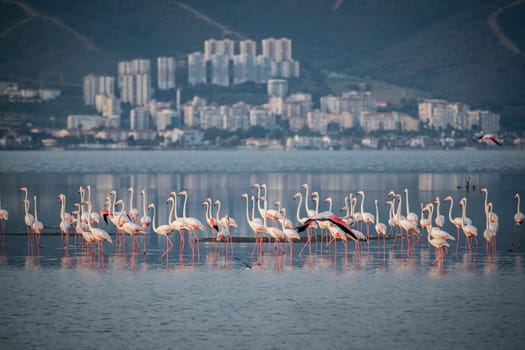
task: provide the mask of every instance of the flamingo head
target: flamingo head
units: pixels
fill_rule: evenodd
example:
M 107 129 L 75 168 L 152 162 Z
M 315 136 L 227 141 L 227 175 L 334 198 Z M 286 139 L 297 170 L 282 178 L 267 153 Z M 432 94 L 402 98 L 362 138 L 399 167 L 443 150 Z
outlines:
M 155 206 L 153 202 L 149 204 L 148 207 L 149 208 L 154 208 Z
M 167 198 L 166 200 L 167 204 L 169 202 L 174 202 L 174 198 L 171 196 Z
M 520 197 L 518 193 L 517 192 L 514 196 L 514 199 L 519 199 Z
M 256 188 L 260 187 L 260 184 L 256 183 L 252 183 L 254 184 L 251 184 L 251 188 Z
M 274 206 L 276 207 L 280 207 L 281 206 L 281 202 L 278 200 L 274 202 Z
M 393 202 L 389 200 L 390 201 L 386 201 L 385 204 L 386 205 L 392 205 Z
M 364 195 L 364 191 L 361 190 L 357 192 L 358 196 L 360 196 L 358 195 L 362 196 Z
M 20 186 L 19 191 L 22 191 L 27 192 L 28 191 L 27 187 L 21 187 Z
M 437 196 L 434 200 L 435 205 L 436 204 L 439 204 L 440 202 L 439 196 L 438 198 Z
M 185 190 L 181 191 L 177 194 L 180 196 L 187 196 L 187 191 Z
M 348 210 L 348 206 L 345 206 L 341 207 L 340 211 L 343 212 Z
M 145 190 L 141 190 L 140 193 L 140 195 L 144 196 L 145 194 Z
M 221 203 L 219 202 L 221 201 L 218 200 L 214 201 L 213 205 L 216 206 L 217 206 Z
M 444 201 L 453 201 L 453 198 L 450 196 L 448 196 L 444 198 Z
M 319 196 L 319 195 L 317 191 L 313 192 L 312 192 L 310 196 L 312 199 L 317 198 L 318 200 Z
M 248 199 L 248 194 L 244 193 L 242 195 L 241 193 L 241 198 L 245 198 Z
M 480 192 L 487 193 L 488 193 L 488 192 L 487 188 L 483 187 L 485 188 L 481 188 Z
M 127 191 L 129 192 L 127 193 L 133 192 L 133 188 L 131 187 L 129 187 Z
M 120 199 L 116 201 L 115 204 L 116 205 L 120 205 L 124 206 L 124 203 L 122 199 Z
M 300 196 L 301 196 L 301 193 L 298 192 L 294 194 L 293 197 L 294 200 Z
M 395 197 L 396 193 L 395 195 L 395 192 L 392 190 L 388 192 L 388 197 Z
M 333 201 L 332 200 L 332 198 L 331 197 L 327 197 L 324 201 L 326 203 Z
M 304 189 L 308 189 L 308 185 L 309 184 L 305 183 L 301 185 L 301 188 Z

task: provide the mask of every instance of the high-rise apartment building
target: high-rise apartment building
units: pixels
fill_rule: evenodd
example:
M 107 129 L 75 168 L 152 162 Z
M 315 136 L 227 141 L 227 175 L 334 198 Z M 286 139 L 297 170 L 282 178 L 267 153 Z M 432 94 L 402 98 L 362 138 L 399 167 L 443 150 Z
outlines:
M 174 89 L 176 86 L 175 76 L 176 66 L 175 58 L 171 57 L 157 57 L 157 85 L 159 90 L 165 90 Z
M 188 84 L 193 86 L 200 84 L 206 84 L 207 81 L 206 76 L 206 62 L 202 53 L 198 52 L 195 52 L 188 55 Z
M 229 77 L 229 56 L 224 54 L 213 54 L 210 59 L 211 63 L 211 83 L 215 85 L 224 86 L 230 86 Z
M 204 52 L 205 60 L 211 60 L 213 55 L 225 55 L 231 58 L 234 54 L 234 41 L 230 39 L 217 40 L 215 39 L 209 39 L 204 42 Z

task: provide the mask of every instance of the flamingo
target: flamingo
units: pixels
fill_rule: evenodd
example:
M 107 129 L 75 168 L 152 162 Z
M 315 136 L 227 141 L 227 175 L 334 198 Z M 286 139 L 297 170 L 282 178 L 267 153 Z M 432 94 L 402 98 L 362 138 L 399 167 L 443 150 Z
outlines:
M 59 228 L 61 232 L 62 240 L 64 235 L 65 235 L 66 239 L 65 243 L 67 247 L 67 243 L 68 237 L 69 235 L 70 223 L 66 218 L 64 214 L 65 212 L 66 200 L 66 196 L 63 194 L 59 194 L 58 200 L 60 201 L 61 205 L 60 214 L 60 218 L 61 220 L 59 224 Z
M 357 204 L 357 199 L 352 192 L 349 195 L 350 203 L 350 207 L 351 211 L 350 212 L 350 216 L 353 217 L 354 221 L 360 225 L 360 228 L 362 228 L 362 224 L 363 220 L 361 212 L 355 212 L 355 208 Z
M 0 197 L 0 221 L 2 221 L 2 237 L 5 235 L 6 231 L 6 222 L 7 222 L 9 217 L 8 212 L 8 210 L 4 208 L 1 208 L 1 195 Z
M 470 224 L 469 224 L 465 221 L 466 213 L 467 200 L 465 196 L 460 200 L 459 205 L 462 206 L 462 229 L 464 234 L 465 234 L 467 241 L 467 249 L 471 251 L 471 248 L 470 237 L 474 237 L 476 241 L 476 247 L 477 245 L 477 229 L 474 225 Z
M 267 209 L 267 205 L 265 202 L 264 207 L 264 212 L 267 217 L 267 219 L 272 220 L 275 226 L 277 226 L 277 222 L 281 220 L 282 219 L 282 215 L 281 214 L 278 210 L 272 209 Z M 264 193 L 263 194 L 262 193 L 260 198 L 264 199 L 265 201 L 269 200 L 269 197 L 266 184 L 261 184 L 259 188 L 264 189 Z
M 92 212 L 90 215 L 89 219 L 90 219 L 92 223 L 100 224 L 100 215 L 96 212 Z M 89 185 L 86 186 L 88 194 L 88 197 L 87 201 L 90 202 L 91 202 L 91 186 Z
M 287 218 L 284 218 L 284 216 L 281 210 L 282 205 L 281 202 L 282 201 L 277 200 L 276 202 L 275 200 L 274 206 L 278 209 L 275 209 L 279 212 L 281 216 L 281 220 L 284 220 L 284 226 L 287 228 L 294 228 L 294 226 L 291 220 Z
M 24 216 L 24 220 L 26 227 L 27 234 L 30 235 L 32 234 L 32 226 L 35 220 L 34 221 L 34 217 L 30 212 L 29 214 L 30 202 L 28 198 L 28 191 L 27 187 L 22 187 L 18 190 L 25 192 L 25 196 L 23 201 L 24 205 L 24 210 L 25 214 Z
M 217 232 L 219 227 L 218 228 L 218 224 L 212 214 L 212 199 L 208 197 L 203 203 L 202 205 L 206 207 L 205 210 L 205 220 L 212 232 L 212 236 L 213 236 L 213 232 Z
M 517 208 L 513 218 L 515 223 L 515 225 L 519 226 L 523 223 L 525 219 L 525 215 L 521 212 L 520 207 L 520 197 L 519 193 L 516 193 L 513 198 L 517 200 Z
M 425 218 L 424 215 L 424 204 L 422 203 L 420 203 L 421 210 L 420 211 L 420 217 L 419 224 L 423 230 L 428 230 L 429 226 L 428 218 Z
M 119 223 L 119 230 L 124 232 L 131 236 L 132 244 L 132 251 L 136 251 L 140 250 L 140 240 L 137 242 L 139 246 L 135 248 L 135 241 L 138 234 L 146 234 L 145 229 L 141 226 L 135 223 L 130 221 L 127 222 L 119 220 L 122 219 L 119 217 L 117 222 Z M 121 205 L 121 210 L 124 206 L 124 200 L 118 200 L 114 205 Z M 119 216 L 124 215 L 122 209 L 119 213 Z
M 249 209 L 248 194 L 244 193 L 240 196 L 246 200 L 246 220 L 249 226 L 253 232 L 255 236 L 255 245 L 253 250 L 252 255 L 257 247 L 258 247 L 260 242 L 262 243 L 262 238 L 259 238 L 259 234 L 261 237 L 266 233 L 266 229 L 264 226 L 263 221 L 259 218 L 254 218 L 255 212 L 255 200 L 254 196 L 251 196 L 252 208 L 252 215 L 251 220 L 249 214 Z
M 488 189 L 484 187 L 485 188 L 481 188 L 480 192 L 484 193 L 485 194 L 484 198 L 484 206 L 487 206 L 488 202 Z M 499 222 L 499 218 L 497 214 L 493 212 L 490 213 L 490 219 L 491 223 L 497 223 Z
M 215 220 L 218 224 L 218 232 L 216 237 L 217 241 L 221 241 L 222 239 L 226 239 L 228 243 L 232 243 L 232 238 L 230 230 L 230 226 L 238 227 L 235 221 L 229 218 L 228 214 L 222 218 L 220 218 L 221 201 L 216 199 L 213 205 L 217 207 Z M 225 247 L 225 253 L 226 251 L 226 245 Z
M 92 243 L 96 242 L 96 238 L 92 235 L 90 231 L 87 231 L 87 226 L 84 226 L 84 224 L 81 219 L 81 215 L 80 204 L 75 202 L 74 206 L 79 208 L 75 211 L 73 211 L 73 214 L 77 214 L 75 230 L 75 233 L 81 235 L 83 239 L 82 244 L 85 240 L 86 243 Z
M 496 145 L 501 146 L 501 142 L 497 137 L 497 136 L 491 133 L 486 133 L 482 132 L 477 138 L 478 142 L 483 142 L 490 145 Z
M 157 227 L 155 222 L 156 212 L 155 205 L 154 203 L 150 203 L 147 208 L 152 208 L 153 210 L 152 227 L 154 232 L 161 236 L 164 236 L 166 240 L 166 251 L 162 254 L 161 259 L 162 260 L 165 256 L 167 257 L 166 262 L 168 262 L 168 257 L 169 251 L 173 248 L 173 244 L 169 237 L 168 236 L 173 230 L 171 226 L 167 224 L 161 225 Z
M 133 207 L 133 203 L 134 191 L 133 187 L 129 187 L 128 190 L 129 195 L 130 193 L 129 209 L 128 214 L 131 220 L 132 221 L 136 221 L 138 218 L 138 209 Z
M 299 201 L 297 206 L 296 217 L 298 223 L 303 224 L 309 218 L 307 217 L 301 217 L 300 214 L 300 210 L 302 203 L 303 198 L 301 193 L 299 192 L 298 192 L 294 194 L 293 198 L 294 200 L 298 198 L 299 198 Z M 303 246 L 299 253 L 299 256 L 301 256 L 304 249 L 308 246 L 309 246 L 310 252 L 311 254 L 311 230 L 316 228 L 317 224 L 313 221 L 310 226 L 307 229 L 307 240 L 305 244 Z
M 340 218 L 336 216 L 330 212 L 322 212 L 310 218 L 309 218 L 302 224 L 296 227 L 297 231 L 300 232 L 304 231 L 313 221 L 319 222 L 324 221 L 329 221 L 339 227 L 354 240 L 358 239 L 353 230 Z
M 317 223 L 321 231 L 321 241 L 323 238 L 323 231 L 328 233 L 328 230 L 330 225 L 329 221 L 320 221 Z M 319 196 L 318 192 L 312 192 L 310 196 L 315 203 L 315 210 L 316 216 L 319 212 Z M 331 204 L 332 199 L 328 196 L 329 208 L 328 213 L 333 214 L 331 210 L 332 204 Z
M 497 226 L 495 225 L 491 225 L 491 219 L 492 203 L 490 202 L 485 206 L 486 224 L 485 229 L 483 233 L 483 236 L 486 242 L 486 251 L 488 255 L 490 252 L 495 253 Z
M 439 238 L 431 238 L 432 226 L 432 219 L 433 205 L 427 205 L 424 210 L 428 211 L 428 216 L 429 228 L 427 234 L 427 240 L 435 249 L 435 253 L 436 257 L 433 263 L 439 262 L 440 266 L 443 266 L 444 256 L 448 251 L 449 243 L 445 239 Z M 444 248 L 446 252 L 443 251 Z
M 113 243 L 113 241 L 107 231 L 104 230 L 98 227 L 93 227 L 91 224 L 91 220 L 87 220 L 87 228 L 92 234 L 94 236 L 98 243 L 98 248 L 99 256 L 102 249 L 102 254 L 103 252 L 103 243 L 104 241 L 108 241 L 109 243 Z M 83 203 L 88 205 L 88 217 L 91 217 L 92 209 L 92 204 L 91 202 Z
M 189 231 L 193 233 L 194 238 L 191 242 L 192 248 L 192 257 L 194 253 L 194 245 L 196 241 L 198 251 L 198 256 L 200 256 L 200 252 L 199 241 L 198 236 L 196 230 L 200 230 L 205 231 L 205 226 L 197 218 L 191 217 L 186 217 L 186 210 L 188 194 L 186 190 L 178 192 L 178 196 L 184 196 L 183 213 L 183 219 L 185 223 L 189 229 Z
M 393 200 L 389 200 L 385 202 L 385 205 L 389 205 L 390 206 L 389 211 L 389 216 L 388 223 L 394 235 L 395 233 L 396 221 L 394 213 L 394 204 Z
M 37 241 L 37 245 L 40 246 L 40 236 L 44 228 L 44 227 L 43 223 L 38 220 L 37 203 L 37 197 L 35 194 L 33 198 L 34 200 L 34 213 L 35 213 L 34 217 L 34 221 L 32 225 L 32 231 L 38 235 Z
M 428 230 L 430 231 L 430 234 L 432 238 L 436 238 L 440 239 L 449 240 L 455 241 L 455 238 L 447 232 L 443 230 L 438 227 L 433 227 L 431 221 L 433 218 L 434 207 L 433 203 L 428 203 L 427 206 L 431 209 L 429 212 L 427 220 L 429 221 L 429 225 L 427 229 Z
M 360 210 L 363 222 L 365 222 L 367 229 L 367 234 L 366 232 L 367 241 L 369 238 L 369 228 L 370 224 L 374 224 L 375 220 L 374 216 L 370 213 L 368 212 L 364 212 L 364 207 L 365 195 L 364 191 L 358 191 L 357 194 L 362 197 L 361 201 Z
M 238 226 L 234 218 L 231 218 L 228 214 L 223 217 L 219 219 L 220 215 L 221 205 L 221 201 L 217 199 L 214 203 L 215 206 L 217 206 L 216 219 L 217 220 L 221 223 L 225 224 L 228 228 L 229 231 L 231 227 L 238 227 Z
M 407 215 L 406 213 L 406 218 L 408 221 L 417 225 L 419 220 L 418 216 L 416 213 L 412 212 L 410 212 L 409 204 L 409 200 L 408 189 L 406 188 L 405 187 L 404 191 L 406 199 L 405 206 L 406 204 L 406 209 Z
M 302 190 L 303 189 L 305 189 L 305 193 L 304 197 L 305 203 L 305 208 L 308 219 L 316 215 L 315 211 L 310 209 L 309 208 L 308 204 L 309 192 L 309 185 L 306 183 L 305 183 L 301 185 Z
M 376 212 L 375 221 L 375 225 L 374 227 L 377 235 L 378 243 L 378 247 L 379 249 L 380 238 L 382 234 L 384 242 L 384 247 L 386 244 L 386 234 L 387 230 L 386 225 L 379 220 L 379 213 L 378 200 L 376 199 L 374 200 L 375 204 Z
M 456 239 L 457 237 L 456 246 L 456 251 L 457 251 L 459 244 L 459 237 L 460 229 L 461 229 L 463 225 L 463 221 L 462 217 L 452 217 L 453 201 L 453 200 L 452 196 L 446 196 L 443 201 L 446 202 L 446 201 L 450 201 L 449 213 L 448 214 L 450 223 L 451 223 L 455 226 L 457 230 L 457 234 Z
M 182 257 L 185 242 L 184 237 L 184 230 L 189 230 L 188 226 L 182 218 L 178 217 L 177 210 L 177 193 L 173 192 L 170 192 L 170 195 L 167 200 L 168 203 L 171 202 L 171 206 L 168 221 L 168 225 L 173 229 L 171 230 L 179 232 L 180 242 L 179 241 L 180 256 Z M 173 215 L 174 219 L 172 220 Z
M 289 242 L 290 250 L 290 259 L 293 255 L 293 241 L 298 239 L 299 241 L 300 237 L 296 229 L 286 227 L 285 223 L 286 221 L 286 208 L 283 207 L 279 209 L 282 216 L 282 219 L 280 220 L 281 226 L 281 228 L 286 237 L 285 239 Z
M 147 202 L 147 198 L 145 190 L 141 190 L 140 195 L 142 196 L 143 200 L 142 199 L 143 205 L 143 215 L 140 219 L 139 222 L 141 226 L 145 229 L 151 224 L 151 219 L 147 212 L 146 204 Z
M 269 216 L 265 215 L 263 217 L 263 225 L 265 228 L 266 232 L 274 241 L 274 254 L 277 247 L 277 243 L 278 245 L 281 241 L 286 239 L 286 236 L 282 230 L 275 226 L 269 227 L 267 223 L 268 217 Z M 267 209 L 267 199 L 266 201 L 264 197 L 260 199 L 264 201 L 264 213 L 266 213 Z
M 443 227 L 445 222 L 445 218 L 444 216 L 440 214 L 440 199 L 437 195 L 437 198 L 436 196 L 434 202 L 436 205 L 436 217 L 434 223 L 435 221 L 436 226 L 440 228 L 441 230 Z
M 396 220 L 397 218 L 397 224 L 400 228 L 401 236 L 403 228 L 406 232 L 406 235 L 408 247 L 409 252 L 411 250 L 410 245 L 410 239 L 409 232 L 413 232 L 412 233 L 413 236 L 415 233 L 418 238 L 418 240 L 414 243 L 416 244 L 419 240 L 419 230 L 416 223 L 414 223 L 406 218 L 401 216 L 401 204 L 402 198 L 400 194 L 396 194 L 396 199 L 399 199 L 398 209 Z

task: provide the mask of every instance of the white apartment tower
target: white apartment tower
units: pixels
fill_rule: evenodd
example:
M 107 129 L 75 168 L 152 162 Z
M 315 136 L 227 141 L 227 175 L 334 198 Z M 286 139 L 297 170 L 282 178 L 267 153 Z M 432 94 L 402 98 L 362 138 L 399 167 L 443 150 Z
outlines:
M 234 41 L 230 39 L 219 40 L 213 39 L 209 39 L 204 42 L 204 52 L 205 60 L 210 60 L 213 55 L 225 55 L 231 58 L 234 54 Z
M 252 40 L 246 39 L 248 40 L 241 40 L 239 43 L 239 53 L 242 55 L 246 55 L 255 57 L 256 55 L 256 42 Z
M 115 96 L 115 88 L 114 77 L 110 76 L 98 76 L 91 74 L 84 77 L 83 87 L 84 101 L 86 105 L 96 105 L 96 96 L 99 95 L 111 96 Z
M 157 72 L 158 70 L 157 79 L 158 90 L 167 90 L 176 88 L 175 79 L 175 73 L 176 63 L 174 57 L 158 57 L 157 60 Z
M 198 52 L 195 52 L 188 55 L 188 83 L 193 86 L 200 84 L 206 84 L 207 80 L 206 79 L 206 62 L 202 53 Z
M 229 56 L 224 54 L 215 54 L 211 56 L 211 83 L 215 85 L 224 86 L 229 86 Z
M 275 61 L 279 61 L 292 60 L 292 42 L 290 39 L 286 38 L 277 39 L 273 38 L 262 39 L 262 55 L 270 58 Z

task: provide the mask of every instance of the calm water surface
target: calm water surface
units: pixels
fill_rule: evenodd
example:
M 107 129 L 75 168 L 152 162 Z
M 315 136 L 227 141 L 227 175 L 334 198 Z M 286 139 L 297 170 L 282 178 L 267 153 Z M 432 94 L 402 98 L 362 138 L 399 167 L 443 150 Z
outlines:
M 3 208 L 9 209 L 8 233 L 24 232 L 22 196 L 18 189 L 22 185 L 38 196 L 39 218 L 46 226 L 40 250 L 29 250 L 26 235 L 7 235 L 0 245 L 0 277 L 3 299 L 0 308 L 0 347 L 5 349 L 26 348 L 62 349 L 131 348 L 298 348 L 473 348 L 477 349 L 520 348 L 525 338 L 521 325 L 525 314 L 523 249 L 517 247 L 521 233 L 515 231 L 512 216 L 516 209 L 513 193 L 524 193 L 525 152 L 501 151 L 411 152 L 227 152 L 0 152 L 0 190 Z M 294 219 L 297 202 L 290 198 L 305 182 L 323 198 L 332 196 L 337 207 L 342 207 L 345 194 L 365 190 L 365 211 L 374 212 L 373 199 L 385 201 L 387 191 L 409 189 L 410 209 L 419 213 L 419 203 L 452 194 L 455 200 L 453 216 L 459 216 L 458 198 L 468 196 L 468 213 L 481 234 L 484 227 L 482 187 L 486 186 L 500 220 L 497 255 L 486 256 L 482 237 L 478 249 L 469 254 L 462 243 L 457 253 L 453 248 L 445 258 L 443 269 L 433 264 L 434 253 L 423 240 L 410 255 L 388 241 L 385 249 L 374 241 L 358 255 L 351 244 L 347 256 L 341 245 L 327 252 L 319 244 L 299 258 L 300 242 L 294 246 L 294 255 L 275 256 L 270 250 L 264 256 L 252 255 L 252 243 L 234 244 L 232 254 L 214 253 L 210 243 L 201 243 L 200 258 L 192 258 L 189 246 L 181 253 L 174 235 L 175 246 L 167 263 L 160 258 L 166 244 L 163 237 L 147 234 L 147 254 L 131 254 L 130 246 L 118 248 L 106 243 L 104 256 L 82 253 L 71 238 L 67 251 L 60 246 L 60 237 L 54 234 L 58 225 L 58 192 L 68 195 L 68 210 L 78 198 L 78 186 L 92 184 L 94 205 L 100 210 L 106 195 L 113 189 L 128 202 L 127 188 L 144 189 L 159 208 L 159 223 L 166 223 L 168 210 L 165 200 L 169 191 L 189 190 L 188 213 L 204 221 L 202 200 L 208 196 L 223 201 L 222 210 L 238 220 L 235 236 L 251 236 L 244 218 L 245 207 L 240 197 L 255 182 L 268 183 L 270 201 L 280 200 Z M 381 204 L 380 221 L 387 222 L 388 210 Z M 471 182 L 470 192 L 464 188 L 467 176 Z M 142 206 L 139 195 L 135 197 L 135 206 Z M 445 228 L 453 234 L 454 230 L 449 224 Z

